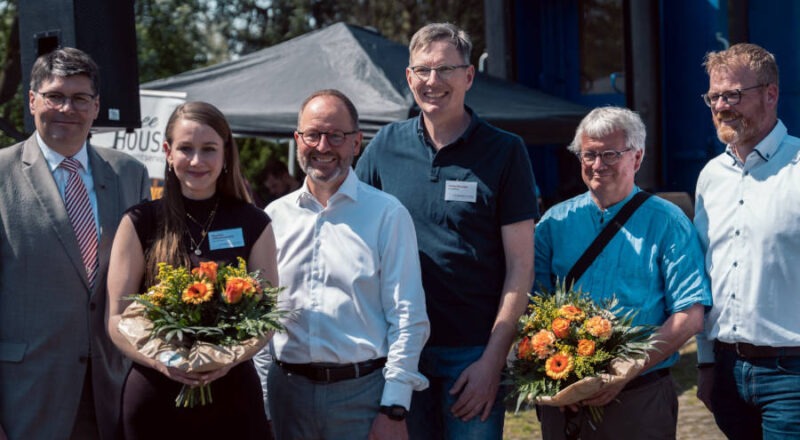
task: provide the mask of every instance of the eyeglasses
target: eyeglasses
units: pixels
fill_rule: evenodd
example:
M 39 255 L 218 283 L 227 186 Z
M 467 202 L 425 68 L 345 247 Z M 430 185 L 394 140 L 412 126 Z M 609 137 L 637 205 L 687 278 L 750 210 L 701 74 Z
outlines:
M 67 102 L 71 102 L 73 108 L 79 111 L 85 111 L 91 108 L 93 102 L 97 95 L 84 93 L 80 93 L 70 96 L 66 96 L 57 92 L 35 92 L 43 97 L 46 106 L 51 109 L 60 109 L 64 107 Z
M 727 105 L 737 105 L 740 101 L 742 96 L 742 92 L 749 90 L 763 87 L 768 84 L 760 84 L 747 88 L 730 90 L 720 93 L 710 94 L 706 93 L 701 95 L 702 98 L 707 106 L 711 108 L 716 105 L 717 101 L 721 98 Z
M 575 154 L 584 165 L 593 165 L 598 157 L 600 157 L 602 163 L 608 166 L 616 164 L 621 158 L 624 153 L 633 149 L 631 147 L 623 150 L 609 150 L 600 152 L 584 151 Z
M 297 131 L 306 145 L 310 147 L 316 147 L 320 142 L 323 135 L 327 137 L 327 140 L 330 145 L 336 147 L 341 146 L 344 142 L 347 136 L 357 133 L 357 131 L 344 132 L 340 130 L 333 130 L 328 132 L 314 131 Z
M 464 64 L 460 65 L 444 65 L 436 67 L 418 66 L 410 66 L 409 69 L 413 72 L 416 77 L 422 81 L 429 81 L 432 71 L 435 71 L 438 77 L 442 79 L 447 79 L 458 69 L 467 68 L 471 65 L 468 64 Z

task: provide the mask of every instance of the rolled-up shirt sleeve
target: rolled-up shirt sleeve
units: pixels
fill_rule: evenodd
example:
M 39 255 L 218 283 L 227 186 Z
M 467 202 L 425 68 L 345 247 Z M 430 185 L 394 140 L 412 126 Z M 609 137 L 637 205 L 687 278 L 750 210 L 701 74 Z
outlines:
M 407 210 L 401 205 L 387 214 L 380 238 L 381 301 L 388 326 L 387 336 L 389 349 L 384 374 L 386 382 L 381 401 L 382 405 L 400 405 L 410 410 L 411 395 L 414 390 L 420 391 L 428 387 L 428 380 L 417 370 L 421 352 L 430 332 L 422 284 L 417 242 L 413 222 Z

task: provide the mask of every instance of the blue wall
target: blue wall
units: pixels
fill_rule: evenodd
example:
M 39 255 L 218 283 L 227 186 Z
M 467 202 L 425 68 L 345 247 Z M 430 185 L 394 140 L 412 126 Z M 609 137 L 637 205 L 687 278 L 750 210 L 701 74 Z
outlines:
M 660 70 L 662 81 L 652 87 L 659 87 L 662 100 L 661 156 L 655 159 L 660 160 L 663 182 L 657 190 L 694 192 L 697 176 L 707 161 L 722 151 L 723 147 L 716 138 L 709 111 L 699 96 L 708 90 L 708 79 L 702 66 L 705 52 L 724 49 L 724 40 L 729 40 L 727 0 L 660 0 Z M 579 72 L 579 0 L 517 0 L 513 3 L 517 77 L 520 83 L 569 100 L 589 106 L 609 104 L 624 105 L 623 95 L 580 95 Z M 800 21 L 800 0 L 760 0 L 747 2 L 749 41 L 761 45 L 776 55 L 781 72 L 779 116 L 793 135 L 800 136 L 800 31 L 797 26 Z M 545 197 L 562 198 L 578 177 L 577 163 L 573 169 L 566 161 L 562 146 L 535 146 L 531 150 L 538 181 Z

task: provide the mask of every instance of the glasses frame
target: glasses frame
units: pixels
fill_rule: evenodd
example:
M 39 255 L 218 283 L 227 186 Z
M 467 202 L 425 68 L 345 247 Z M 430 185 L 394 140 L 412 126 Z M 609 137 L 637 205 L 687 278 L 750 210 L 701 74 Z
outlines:
M 434 70 L 439 78 L 446 79 L 458 69 L 471 67 L 471 64 L 462 64 L 458 65 L 442 65 L 435 67 L 430 67 L 421 65 L 409 66 L 408 68 L 414 75 L 417 78 L 421 81 L 429 81 L 432 70 L 433 72 Z M 422 69 L 423 75 L 420 74 L 416 69 Z
M 629 147 L 622 150 L 605 150 L 600 152 L 586 151 L 576 152 L 575 154 L 578 159 L 583 165 L 589 166 L 593 166 L 599 156 L 602 163 L 607 166 L 612 166 L 618 163 L 622 157 L 623 154 L 634 149 Z M 591 161 L 586 162 L 588 157 L 592 157 Z M 609 158 L 614 158 L 609 161 Z
M 301 138 L 304 144 L 310 147 L 317 147 L 322 140 L 323 135 L 327 138 L 328 142 L 331 146 L 338 147 L 345 143 L 347 136 L 360 132 L 357 130 L 346 132 L 339 130 L 324 131 L 312 130 L 303 131 L 297 130 L 296 132 Z M 305 134 L 312 134 L 315 133 L 319 135 L 319 139 L 315 142 L 309 142 L 306 138 Z M 333 141 L 330 135 L 338 134 L 342 133 L 342 141 Z
M 722 99 L 727 105 L 735 106 L 741 102 L 742 92 L 767 86 L 769 84 L 759 84 L 751 87 L 729 90 L 711 95 L 707 93 L 701 94 L 701 97 L 706 105 L 710 108 L 714 107 L 719 99 Z
M 51 92 L 42 92 L 36 91 L 35 93 L 41 96 L 46 106 L 51 109 L 63 109 L 67 104 L 69 102 L 75 110 L 81 111 L 85 111 L 90 109 L 94 101 L 97 98 L 98 94 L 82 93 L 77 93 L 69 96 L 62 93 L 53 91 Z M 78 104 L 75 100 L 75 98 L 84 95 L 90 98 L 85 104 Z M 60 104 L 56 104 L 52 101 L 54 95 L 60 96 L 62 101 Z

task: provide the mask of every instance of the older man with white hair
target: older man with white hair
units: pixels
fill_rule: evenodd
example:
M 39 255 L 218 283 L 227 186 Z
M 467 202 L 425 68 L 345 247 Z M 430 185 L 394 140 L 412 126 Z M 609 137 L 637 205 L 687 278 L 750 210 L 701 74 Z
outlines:
M 626 383 L 606 386 L 580 404 L 604 408 L 602 423 L 592 424 L 584 411 L 562 411 L 553 407 L 540 407 L 539 412 L 545 440 L 581 437 L 585 439 L 630 438 L 674 439 L 676 435 L 677 413 L 677 396 L 668 370 L 679 358 L 677 350 L 692 336 L 702 330 L 704 307 L 712 304 L 698 238 L 689 219 L 677 206 L 657 197 L 650 197 L 636 186 L 634 179 L 644 157 L 645 127 L 639 115 L 625 108 L 605 107 L 591 111 L 580 124 L 570 148 L 580 161 L 582 177 L 588 188 L 587 192 L 557 205 L 547 211 L 538 225 L 535 240 L 536 290 L 551 290 L 557 280 L 564 280 L 569 274 L 575 288 L 590 293 L 593 299 L 602 300 L 615 295 L 624 309 L 636 312 L 634 325 L 657 325 L 655 347 L 650 352 L 642 374 Z M 603 246 L 594 243 L 603 229 L 619 228 Z M 594 259 L 580 258 L 589 247 L 595 248 Z M 626 220 L 619 216 L 621 211 L 633 212 Z

